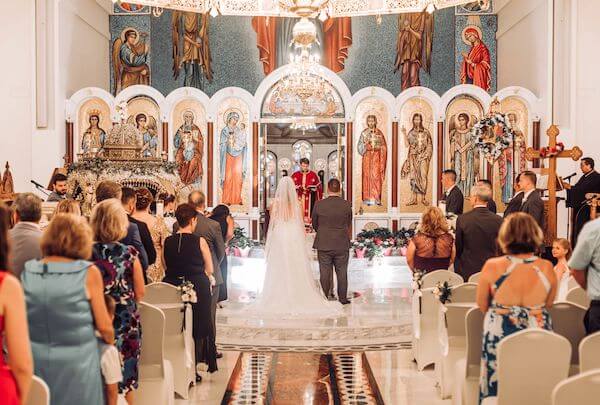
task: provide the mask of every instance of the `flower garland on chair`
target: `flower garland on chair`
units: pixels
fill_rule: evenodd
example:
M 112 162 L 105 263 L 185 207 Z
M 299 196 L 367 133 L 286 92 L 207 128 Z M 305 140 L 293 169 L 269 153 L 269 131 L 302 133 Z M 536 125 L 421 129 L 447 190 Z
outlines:
M 503 151 L 509 147 L 515 136 L 515 134 L 506 116 L 501 113 L 491 113 L 476 123 L 471 130 L 471 136 L 474 140 L 474 144 L 489 162 L 494 162 L 502 155 Z

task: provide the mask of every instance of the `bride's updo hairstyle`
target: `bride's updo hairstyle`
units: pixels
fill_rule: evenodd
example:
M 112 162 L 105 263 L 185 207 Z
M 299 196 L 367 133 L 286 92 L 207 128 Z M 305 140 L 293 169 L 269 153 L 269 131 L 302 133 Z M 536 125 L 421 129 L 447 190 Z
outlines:
M 498 239 L 498 243 L 501 249 L 504 254 L 513 254 L 532 253 L 537 252 L 542 245 L 543 241 L 543 232 L 533 217 L 526 213 L 518 212 L 509 215 L 504 221 L 499 231 Z
M 191 205 L 186 203 L 178 206 L 175 212 L 175 216 L 180 228 L 188 226 L 194 217 L 195 218 L 197 215 L 197 210 Z

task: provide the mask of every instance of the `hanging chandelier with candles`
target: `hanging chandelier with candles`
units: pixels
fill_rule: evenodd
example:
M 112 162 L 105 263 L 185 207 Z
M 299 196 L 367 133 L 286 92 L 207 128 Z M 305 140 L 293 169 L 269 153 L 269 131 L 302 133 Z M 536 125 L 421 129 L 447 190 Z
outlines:
M 209 13 L 213 16 L 222 15 L 257 16 L 298 17 L 318 17 L 322 20 L 332 17 L 345 17 L 367 15 L 377 15 L 427 11 L 432 13 L 434 10 L 468 3 L 473 0 L 127 0 L 128 3 L 151 6 L 154 14 L 159 14 L 164 9 L 175 9 L 200 13 Z M 116 2 L 121 0 L 112 0 Z

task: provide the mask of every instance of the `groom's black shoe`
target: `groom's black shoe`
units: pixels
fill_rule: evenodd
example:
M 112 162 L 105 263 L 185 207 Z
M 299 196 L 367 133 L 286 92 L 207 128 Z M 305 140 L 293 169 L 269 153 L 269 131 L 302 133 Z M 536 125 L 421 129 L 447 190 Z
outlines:
M 340 299 L 340 303 L 343 305 L 346 305 L 351 303 L 352 302 L 348 299 L 343 299 L 345 300 Z

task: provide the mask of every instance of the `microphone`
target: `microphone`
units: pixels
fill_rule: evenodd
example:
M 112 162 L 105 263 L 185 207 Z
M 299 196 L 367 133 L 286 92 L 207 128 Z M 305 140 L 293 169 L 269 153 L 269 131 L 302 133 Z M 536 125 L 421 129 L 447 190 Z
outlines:
M 563 180 L 566 180 L 564 181 L 568 180 L 573 177 L 577 175 L 577 172 L 576 174 L 575 172 L 567 176 L 563 177 Z
M 38 188 L 40 188 L 46 190 L 46 188 L 42 185 L 34 180 L 30 180 L 30 182 L 36 186 Z

